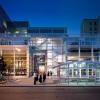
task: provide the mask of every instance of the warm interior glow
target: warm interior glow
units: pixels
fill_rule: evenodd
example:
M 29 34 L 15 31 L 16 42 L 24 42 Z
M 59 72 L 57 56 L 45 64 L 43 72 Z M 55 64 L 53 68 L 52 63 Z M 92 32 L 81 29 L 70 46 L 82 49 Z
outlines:
M 39 72 L 43 73 L 44 71 L 45 73 L 45 67 L 43 66 L 39 66 Z
M 22 51 L 18 48 L 14 48 L 19 52 Z

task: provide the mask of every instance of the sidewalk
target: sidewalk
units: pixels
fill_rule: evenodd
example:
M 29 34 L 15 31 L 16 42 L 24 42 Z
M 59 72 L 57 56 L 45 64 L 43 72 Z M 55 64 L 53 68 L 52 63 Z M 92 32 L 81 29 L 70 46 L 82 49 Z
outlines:
M 34 82 L 33 77 L 29 77 L 31 78 L 18 78 L 6 80 L 8 81 L 2 84 L 1 82 L 0 86 L 53 86 L 57 84 L 54 84 L 54 80 L 50 77 L 47 77 L 45 82 L 43 83 L 41 83 L 37 81 L 36 85 L 34 85 Z
M 13 86 L 18 87 L 16 86 L 21 87 L 28 86 L 26 87 L 30 86 L 29 87 L 37 86 L 41 86 L 39 87 L 44 86 L 44 87 L 47 86 L 100 86 L 100 84 L 94 84 L 96 85 L 90 84 L 91 85 L 86 85 L 82 84 L 84 85 L 80 84 L 70 83 L 71 84 L 63 83 L 59 83 L 57 78 L 53 77 L 47 77 L 45 82 L 43 83 L 41 83 L 37 81 L 36 85 L 34 85 L 34 82 L 33 77 L 29 77 L 31 78 L 13 78 L 12 80 L 12 78 L 8 80 L 5 82 L 0 82 L 0 87 L 7 87 L 5 86 L 11 87 L 15 87 Z

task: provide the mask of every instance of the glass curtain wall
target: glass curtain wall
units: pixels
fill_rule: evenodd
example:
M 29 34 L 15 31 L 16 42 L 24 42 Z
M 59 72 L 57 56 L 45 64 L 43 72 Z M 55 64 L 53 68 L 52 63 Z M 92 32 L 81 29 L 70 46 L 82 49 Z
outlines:
M 45 55 L 45 59 L 44 70 L 45 72 L 52 71 L 54 76 L 55 75 L 57 76 L 59 74 L 57 70 L 60 68 L 58 67 L 57 69 L 53 69 L 53 67 L 59 65 L 61 63 L 65 62 L 66 60 L 65 61 L 64 47 L 63 38 L 53 38 L 55 37 L 49 38 L 45 38 L 41 37 L 43 38 L 36 37 L 34 38 L 32 38 L 29 43 L 30 46 L 34 48 L 33 52 L 32 50 L 33 55 L 33 59 L 34 59 L 34 55 L 38 54 L 37 55 L 40 53 L 43 54 L 43 52 L 45 52 L 44 55 Z M 33 67 L 35 67 L 34 64 L 34 60 L 33 63 Z
M 100 59 L 100 44 L 99 46 L 100 42 L 100 39 L 98 38 L 94 38 L 84 37 L 86 38 L 78 37 L 68 37 L 66 44 L 67 46 L 67 61 L 98 61 L 99 63 Z
M 76 62 L 70 62 L 63 65 L 62 66 L 60 69 L 62 72 L 63 70 L 63 74 L 60 75 L 60 83 L 66 83 L 66 85 L 76 85 L 74 86 L 78 85 L 83 86 L 89 85 L 91 86 L 94 85 L 92 86 L 99 85 L 100 85 L 100 63 L 96 62 L 95 63 L 93 62 L 88 62 L 90 61 L 84 62 L 85 61 L 78 62 L 78 61 Z M 64 74 L 65 72 L 66 74 L 66 75 Z
M 72 37 L 68 37 L 66 43 L 67 44 L 66 49 L 66 63 L 60 66 L 60 82 L 62 83 L 66 83 L 68 85 L 97 85 L 99 84 L 100 86 L 100 52 L 99 54 L 100 50 L 100 45 L 99 47 L 100 39 L 98 38 L 91 38 L 87 37 L 89 38 Z
M 7 66 L 6 67 L 6 72 L 10 74 L 9 75 L 20 76 L 23 75 L 21 76 L 26 75 L 27 75 L 27 48 L 28 47 L 24 46 L 19 45 L 21 46 L 13 45 L 14 46 L 8 45 L 7 46 L 5 45 L 1 46 L 0 47 L 0 55 L 3 57 L 5 62 Z

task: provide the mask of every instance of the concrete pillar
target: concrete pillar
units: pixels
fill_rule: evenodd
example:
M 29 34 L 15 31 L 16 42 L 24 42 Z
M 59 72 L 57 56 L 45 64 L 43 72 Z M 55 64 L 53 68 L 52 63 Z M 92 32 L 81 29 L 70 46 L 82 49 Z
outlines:
M 81 79 L 81 69 L 79 69 L 79 76 Z
M 99 52 L 99 63 L 100 61 L 100 50 Z
M 29 65 L 29 47 L 28 45 L 26 50 L 28 51 L 26 51 L 27 55 L 26 53 L 27 57 L 26 63 L 27 71 L 27 76 L 28 78 L 30 73 L 29 68 L 30 70 Z
M 15 63 L 15 48 L 13 48 L 13 53 L 14 57 L 13 61 L 14 59 L 14 71 L 13 69 L 14 73 L 14 77 L 15 75 L 15 66 L 16 68 Z
M 57 67 L 57 77 L 60 78 L 60 67 Z
M 68 82 L 68 87 L 69 85 L 70 78 L 69 80 L 70 76 L 69 74 L 70 72 L 69 67 L 69 63 L 67 69 L 68 67 L 68 76 L 67 74 Z
M 89 66 L 87 69 L 87 76 L 89 79 Z
M 79 40 L 78 52 L 78 61 L 80 61 L 80 42 Z
M 72 79 L 74 76 L 74 68 L 72 68 Z
M 2 49 L 0 49 L 0 56 L 2 56 Z
M 91 60 L 94 61 L 94 56 L 93 47 L 92 45 L 91 52 Z

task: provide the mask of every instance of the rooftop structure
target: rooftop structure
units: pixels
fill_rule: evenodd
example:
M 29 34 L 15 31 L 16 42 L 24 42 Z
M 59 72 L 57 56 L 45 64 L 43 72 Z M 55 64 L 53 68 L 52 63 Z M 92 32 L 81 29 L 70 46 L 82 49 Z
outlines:
M 100 17 L 95 18 L 97 19 L 84 19 L 81 24 L 81 36 L 100 36 Z

